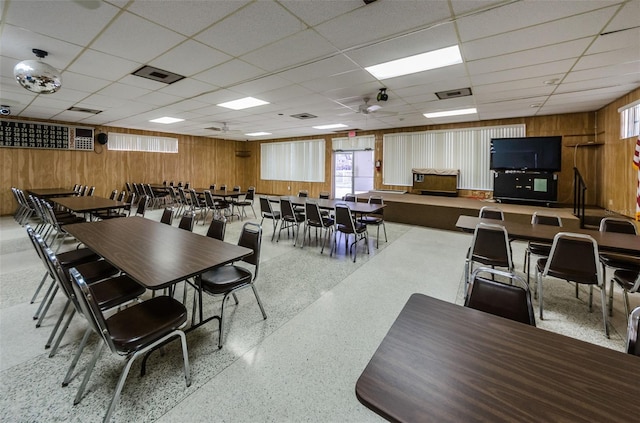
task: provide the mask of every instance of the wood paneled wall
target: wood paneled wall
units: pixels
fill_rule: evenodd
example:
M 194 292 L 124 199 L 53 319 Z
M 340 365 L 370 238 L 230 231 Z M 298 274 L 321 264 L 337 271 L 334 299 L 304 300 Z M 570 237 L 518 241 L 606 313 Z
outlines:
M 325 134 L 326 146 L 325 183 L 309 183 L 293 181 L 269 181 L 260 179 L 260 146 L 262 142 L 290 141 L 295 138 L 256 142 L 236 142 L 210 138 L 102 127 L 97 127 L 96 132 L 116 132 L 178 137 L 179 141 L 179 154 L 171 154 L 111 151 L 96 144 L 96 152 L 0 148 L 0 160 L 2 164 L 2 185 L 0 193 L 0 214 L 12 214 L 16 205 L 9 188 L 15 186 L 23 189 L 55 187 L 70 187 L 77 183 L 96 186 L 96 194 L 106 196 L 113 189 L 122 189 L 125 181 L 158 183 L 167 180 L 190 182 L 192 186 L 227 185 L 255 186 L 258 193 L 279 194 L 294 194 L 303 189 L 309 191 L 310 196 L 317 197 L 321 191 L 332 191 L 332 161 L 331 138 L 344 137 L 347 133 Z M 627 216 L 635 215 L 635 202 L 636 172 L 631 165 L 636 139 L 619 140 L 619 108 L 640 98 L 640 89 L 628 94 L 597 112 L 530 117 L 441 125 L 400 128 L 392 130 L 359 132 L 358 135 L 374 135 L 376 140 L 374 160 L 380 159 L 384 168 L 385 162 L 382 152 L 383 133 L 519 124 L 525 123 L 527 136 L 563 135 L 563 168 L 559 175 L 559 202 L 571 204 L 573 197 L 573 166 L 578 167 L 588 186 L 587 204 L 604 207 Z M 382 172 L 375 171 L 374 188 L 405 190 L 409 187 L 382 185 Z M 575 147 L 592 141 L 603 144 L 584 147 Z M 316 135 L 294 139 L 318 139 Z M 463 195 L 477 195 L 466 190 Z

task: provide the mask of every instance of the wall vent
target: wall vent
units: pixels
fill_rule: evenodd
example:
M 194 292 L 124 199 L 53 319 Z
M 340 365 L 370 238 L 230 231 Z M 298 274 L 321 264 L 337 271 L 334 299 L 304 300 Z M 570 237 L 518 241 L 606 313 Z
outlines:
M 291 115 L 291 117 L 303 120 L 308 119 L 316 118 L 318 117 L 314 115 L 309 113 L 301 113 L 299 114 Z
M 185 78 L 184 76 L 174 73 L 150 66 L 145 65 L 131 74 L 133 75 L 141 77 L 168 84 L 174 83 Z
M 471 88 L 460 88 L 462 89 L 457 89 L 445 91 L 437 92 L 435 93 L 436 95 L 440 100 L 454 98 L 469 96 L 473 95 L 472 94 Z

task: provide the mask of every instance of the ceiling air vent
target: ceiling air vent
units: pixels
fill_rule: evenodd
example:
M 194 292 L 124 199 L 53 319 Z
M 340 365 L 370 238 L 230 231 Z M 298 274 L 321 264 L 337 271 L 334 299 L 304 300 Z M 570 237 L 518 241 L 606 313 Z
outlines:
M 79 112 L 93 114 L 98 114 L 102 112 L 102 110 L 92 109 L 80 107 L 76 107 L 74 106 L 67 109 L 69 111 Z
M 171 84 L 185 78 L 184 76 L 174 73 L 153 67 L 149 66 L 144 66 L 132 73 L 133 75 L 160 82 L 168 84 Z
M 457 89 L 445 91 L 437 92 L 435 93 L 436 95 L 440 100 L 460 97 L 471 96 L 472 94 L 471 88 L 463 88 L 461 89 Z
M 316 118 L 318 117 L 309 113 L 301 113 L 299 114 L 291 115 L 291 117 L 303 120 L 308 119 Z

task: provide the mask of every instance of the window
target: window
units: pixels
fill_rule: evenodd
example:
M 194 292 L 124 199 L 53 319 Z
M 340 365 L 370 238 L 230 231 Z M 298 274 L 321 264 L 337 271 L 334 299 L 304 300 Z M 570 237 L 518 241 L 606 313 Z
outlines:
M 261 144 L 261 179 L 266 180 L 301 181 L 306 182 L 325 182 L 325 139 L 316 140 L 284 142 L 265 143 Z
M 617 110 L 620 114 L 621 123 L 620 134 L 621 139 L 634 137 L 640 135 L 640 99 Z
M 458 181 L 458 188 L 463 189 L 493 190 L 493 177 L 489 168 L 490 154 L 490 138 L 524 137 L 526 132 L 525 125 L 511 125 L 509 126 L 470 128 L 455 130 L 443 130 L 412 133 L 386 134 L 383 138 L 383 155 L 385 162 L 383 169 L 383 184 L 389 185 L 412 186 L 412 168 L 432 168 L 457 169 L 461 172 Z
M 112 133 L 108 134 L 108 150 L 129 151 L 158 152 L 161 153 L 178 153 L 178 139 L 176 138 L 161 137 L 137 135 L 132 134 Z

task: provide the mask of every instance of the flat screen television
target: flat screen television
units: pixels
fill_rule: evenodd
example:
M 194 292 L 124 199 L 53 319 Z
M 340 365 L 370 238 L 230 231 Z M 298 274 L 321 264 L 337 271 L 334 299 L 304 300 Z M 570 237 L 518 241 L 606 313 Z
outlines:
M 546 137 L 497 138 L 491 139 L 490 156 L 490 169 L 497 171 L 505 171 L 509 170 L 520 171 L 561 172 L 561 162 L 562 140 L 562 136 L 548 136 Z

